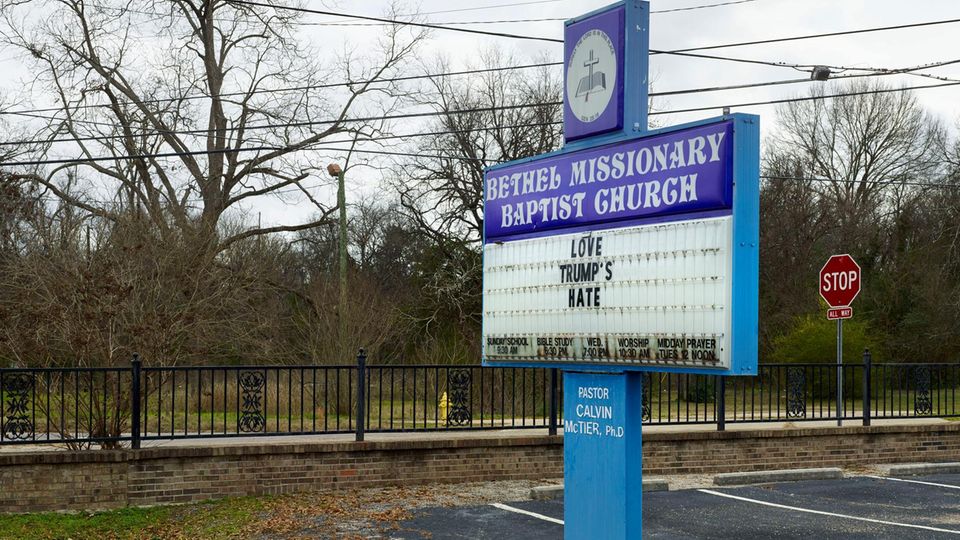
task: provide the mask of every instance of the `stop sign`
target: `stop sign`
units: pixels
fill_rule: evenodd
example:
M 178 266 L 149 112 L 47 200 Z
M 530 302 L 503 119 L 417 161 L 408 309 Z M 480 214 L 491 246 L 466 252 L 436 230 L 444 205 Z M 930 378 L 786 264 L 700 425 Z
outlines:
M 844 307 L 850 305 L 860 291 L 861 285 L 861 268 L 849 254 L 832 255 L 820 270 L 819 289 L 821 295 L 830 307 Z

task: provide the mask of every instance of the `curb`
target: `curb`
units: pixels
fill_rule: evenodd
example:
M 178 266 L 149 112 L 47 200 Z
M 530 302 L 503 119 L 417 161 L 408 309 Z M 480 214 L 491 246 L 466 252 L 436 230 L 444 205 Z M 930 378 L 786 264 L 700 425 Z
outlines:
M 913 476 L 929 474 L 956 474 L 960 473 L 960 463 L 956 462 L 950 463 L 921 463 L 891 466 L 887 476 Z
M 533 487 L 530 491 L 530 498 L 534 500 L 548 500 L 561 499 L 563 496 L 563 484 L 558 485 L 544 486 Z
M 534 500 L 554 500 L 563 498 L 564 488 L 563 484 L 558 485 L 540 486 L 532 488 L 530 492 L 530 498 Z M 642 481 L 642 492 L 669 491 L 669 483 L 665 480 L 653 478 L 651 479 L 646 479 Z
M 843 477 L 842 469 L 838 468 L 814 468 L 810 469 L 776 470 L 736 473 L 726 473 L 714 475 L 714 484 L 720 486 L 782 482 L 806 480 L 818 480 L 839 479 Z
M 642 492 L 646 492 L 669 491 L 669 485 L 668 481 L 655 478 L 650 479 L 642 481 Z

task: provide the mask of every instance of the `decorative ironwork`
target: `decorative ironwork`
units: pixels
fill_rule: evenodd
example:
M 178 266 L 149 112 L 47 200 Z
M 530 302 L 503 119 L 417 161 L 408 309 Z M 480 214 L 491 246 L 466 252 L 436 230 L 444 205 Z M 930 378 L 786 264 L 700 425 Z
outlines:
M 642 410 L 642 422 L 649 422 L 651 419 L 651 403 L 652 397 L 650 392 L 651 382 L 651 374 L 648 372 L 642 374 L 642 394 L 641 398 Z
M 470 424 L 472 421 L 472 416 L 470 408 L 470 392 L 472 379 L 470 370 L 466 369 L 453 369 L 448 372 L 448 385 L 450 400 L 447 416 L 447 425 L 452 426 L 461 426 Z
M 430 405 L 446 392 L 447 408 L 440 403 L 423 418 L 418 405 L 417 428 L 427 430 L 464 429 L 519 429 L 553 424 L 551 409 L 563 411 L 562 375 L 530 369 L 523 385 L 519 369 L 476 365 L 366 366 L 363 378 L 355 376 L 354 366 L 278 366 L 259 365 L 236 367 L 142 368 L 141 378 L 134 377 L 135 368 L 0 368 L 0 449 L 27 441 L 38 444 L 62 444 L 65 437 L 80 448 L 90 443 L 114 445 L 131 440 L 135 424 L 121 432 L 91 431 L 85 427 L 91 402 L 95 413 L 113 418 L 132 402 L 143 405 L 139 415 L 141 440 L 209 437 L 209 419 L 237 417 L 223 436 L 247 436 L 253 434 L 346 433 L 356 426 L 357 413 L 363 413 L 365 432 L 397 432 L 411 429 L 409 402 Z M 736 379 L 736 388 L 726 389 L 725 378 L 716 375 L 690 376 L 652 372 L 642 373 L 641 413 L 644 424 L 714 424 L 721 430 L 733 422 L 778 422 L 828 418 L 835 412 L 836 365 L 826 364 L 760 364 L 757 377 Z M 870 364 L 872 392 L 864 410 L 876 418 L 956 416 L 954 408 L 939 405 L 938 395 L 956 383 L 960 370 L 958 363 L 882 364 Z M 385 406 L 373 417 L 356 407 L 359 381 L 368 397 L 377 379 L 374 397 Z M 865 370 L 846 380 L 858 399 Z M 758 407 L 753 414 L 742 414 L 741 395 Z M 671 409 L 665 403 L 687 400 L 691 406 Z M 388 403 L 406 402 L 408 406 L 387 410 Z M 706 400 L 706 407 L 694 407 L 691 401 Z M 663 401 L 664 408 L 653 407 L 653 397 Z M 271 417 L 275 407 L 278 420 L 275 427 Z M 763 395 L 761 400 L 751 400 L 750 393 Z M 175 424 L 188 427 L 175 433 Z
M 915 387 L 914 402 L 914 412 L 918 415 L 932 415 L 931 380 L 931 369 L 927 366 L 915 366 L 913 370 L 914 374 Z
M 34 434 L 34 427 L 30 414 L 31 397 L 34 391 L 34 378 L 32 374 L 24 372 L 13 372 L 2 375 L 2 390 L 5 403 L 4 420 L 2 428 L 4 438 L 12 440 L 27 440 L 32 438 Z
M 787 418 L 806 418 L 806 406 L 805 393 L 806 382 L 805 371 L 803 367 L 787 367 L 787 405 L 786 410 Z
M 263 398 L 265 387 L 265 372 L 259 371 L 242 371 L 238 374 L 241 393 L 241 410 L 239 420 L 239 431 L 247 433 L 254 432 L 263 432 L 265 428 L 265 418 L 263 412 Z

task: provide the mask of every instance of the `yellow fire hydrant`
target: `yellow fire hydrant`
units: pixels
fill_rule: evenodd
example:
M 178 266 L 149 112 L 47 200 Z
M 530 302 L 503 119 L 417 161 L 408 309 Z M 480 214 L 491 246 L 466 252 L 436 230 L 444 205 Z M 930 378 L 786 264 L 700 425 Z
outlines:
M 439 400 L 438 409 L 439 407 L 439 420 L 442 421 L 445 426 L 448 425 L 448 418 L 449 400 L 446 392 L 443 392 Z

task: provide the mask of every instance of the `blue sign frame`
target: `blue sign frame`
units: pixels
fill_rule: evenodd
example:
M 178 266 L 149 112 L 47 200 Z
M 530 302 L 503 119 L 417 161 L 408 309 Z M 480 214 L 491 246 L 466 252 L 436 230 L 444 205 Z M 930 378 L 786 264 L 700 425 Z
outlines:
M 730 369 L 702 367 L 678 367 L 613 363 L 528 361 L 490 361 L 484 358 L 483 364 L 489 366 L 520 367 L 549 367 L 611 373 L 630 371 L 649 371 L 695 373 L 722 375 L 753 375 L 757 373 L 757 361 L 759 332 L 758 313 L 759 261 L 759 116 L 735 113 L 730 115 L 650 131 L 643 135 L 626 138 L 618 137 L 615 142 L 646 139 L 666 134 L 677 133 L 729 121 L 732 126 L 732 160 L 729 183 L 732 193 L 730 209 L 696 209 L 686 212 L 579 225 L 488 238 L 485 229 L 483 242 L 506 242 L 519 239 L 589 230 L 599 230 L 668 221 L 677 221 L 732 214 L 733 224 L 732 267 L 732 326 L 729 345 L 731 357 Z M 590 146 L 578 147 L 566 146 L 562 150 L 497 165 L 488 169 L 484 182 L 484 194 L 487 194 L 487 181 L 499 171 L 521 164 L 535 165 L 555 158 L 580 154 L 598 146 L 596 142 Z
M 566 84 L 571 54 L 578 39 L 589 30 L 596 28 L 615 35 L 610 37 L 616 50 L 617 62 L 616 88 L 610 104 L 596 123 L 579 121 L 572 113 L 568 100 L 564 98 L 564 126 L 565 140 L 569 149 L 583 148 L 638 135 L 647 132 L 648 113 L 649 61 L 649 1 L 625 0 L 565 21 L 564 82 L 564 96 L 569 92 Z M 613 18 L 620 26 L 616 31 L 610 30 Z

